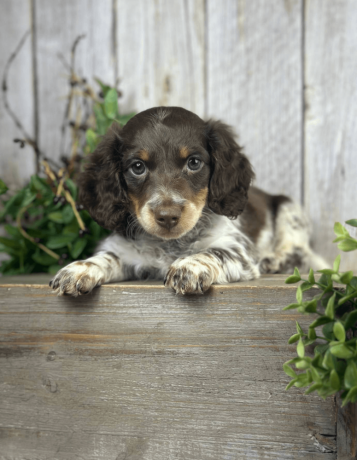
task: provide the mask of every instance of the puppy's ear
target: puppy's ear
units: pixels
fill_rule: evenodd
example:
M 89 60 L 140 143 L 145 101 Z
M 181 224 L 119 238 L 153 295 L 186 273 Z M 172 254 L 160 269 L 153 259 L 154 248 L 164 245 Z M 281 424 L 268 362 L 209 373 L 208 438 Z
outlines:
M 211 167 L 212 169 L 209 190 L 208 203 L 209 208 L 217 214 L 235 218 L 242 213 L 248 199 L 248 189 L 254 177 L 254 173 L 251 165 L 246 156 L 242 152 L 242 148 L 235 142 L 233 130 L 230 127 L 219 121 L 208 121 L 206 124 L 207 141 L 209 152 L 211 156 Z
M 129 212 L 129 202 L 126 191 L 126 184 L 122 172 L 122 152 L 123 142 L 120 136 L 120 128 L 118 124 L 114 123 L 96 149 L 90 156 L 84 171 L 79 177 L 79 201 L 98 224 L 107 229 L 124 233 Z

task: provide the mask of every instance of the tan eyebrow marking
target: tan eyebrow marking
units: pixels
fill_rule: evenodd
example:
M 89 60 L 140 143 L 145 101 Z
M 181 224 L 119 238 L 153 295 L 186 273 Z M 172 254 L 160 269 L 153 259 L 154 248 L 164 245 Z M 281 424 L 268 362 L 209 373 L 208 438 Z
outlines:
M 147 150 L 143 149 L 141 150 L 140 151 L 138 157 L 140 159 L 147 162 L 148 160 L 149 162 L 149 152 Z
M 180 148 L 180 156 L 182 159 L 186 159 L 190 154 L 190 153 L 187 147 L 185 146 Z

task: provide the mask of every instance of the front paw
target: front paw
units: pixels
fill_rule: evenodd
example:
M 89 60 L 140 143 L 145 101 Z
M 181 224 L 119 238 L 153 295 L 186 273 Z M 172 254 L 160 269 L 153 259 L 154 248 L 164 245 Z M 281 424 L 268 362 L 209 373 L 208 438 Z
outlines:
M 164 281 L 164 285 L 173 289 L 175 293 L 183 295 L 188 294 L 202 294 L 210 288 L 214 280 L 212 269 L 207 263 L 203 263 L 191 256 L 190 257 L 182 258 L 177 260 L 171 265 Z
M 61 269 L 50 282 L 49 285 L 59 296 L 64 295 L 70 295 L 75 296 L 86 294 L 90 292 L 96 287 L 101 285 L 104 279 L 103 272 L 101 268 L 95 263 L 88 261 L 76 261 Z

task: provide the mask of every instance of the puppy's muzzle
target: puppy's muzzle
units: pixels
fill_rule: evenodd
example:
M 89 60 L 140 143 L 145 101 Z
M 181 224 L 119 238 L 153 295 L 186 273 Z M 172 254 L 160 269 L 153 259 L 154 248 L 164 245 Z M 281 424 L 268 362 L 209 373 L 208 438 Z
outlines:
M 180 219 L 182 210 L 180 206 L 167 206 L 163 207 L 163 206 L 158 207 L 153 211 L 156 223 L 160 226 L 169 230 L 170 230 L 177 225 Z

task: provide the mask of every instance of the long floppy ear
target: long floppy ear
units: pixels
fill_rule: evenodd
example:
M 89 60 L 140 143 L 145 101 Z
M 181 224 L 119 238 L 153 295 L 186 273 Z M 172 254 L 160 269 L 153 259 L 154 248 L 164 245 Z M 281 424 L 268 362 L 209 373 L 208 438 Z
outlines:
M 242 148 L 236 143 L 232 129 L 227 125 L 219 121 L 214 121 L 210 120 L 206 124 L 207 131 L 206 131 L 208 147 L 211 158 L 212 169 L 209 189 L 208 202 L 209 208 L 217 214 L 227 216 L 233 219 L 243 212 L 245 206 L 248 199 L 248 189 L 254 177 L 254 173 L 251 165 L 248 159 L 242 152 Z
M 120 126 L 114 122 L 113 125 L 100 143 L 95 151 L 90 155 L 89 162 L 86 166 L 84 171 L 79 177 L 79 201 L 98 224 L 107 229 L 124 233 L 129 212 L 129 202 L 126 191 L 126 185 L 122 173 L 122 152 L 123 142 L 120 136 Z

